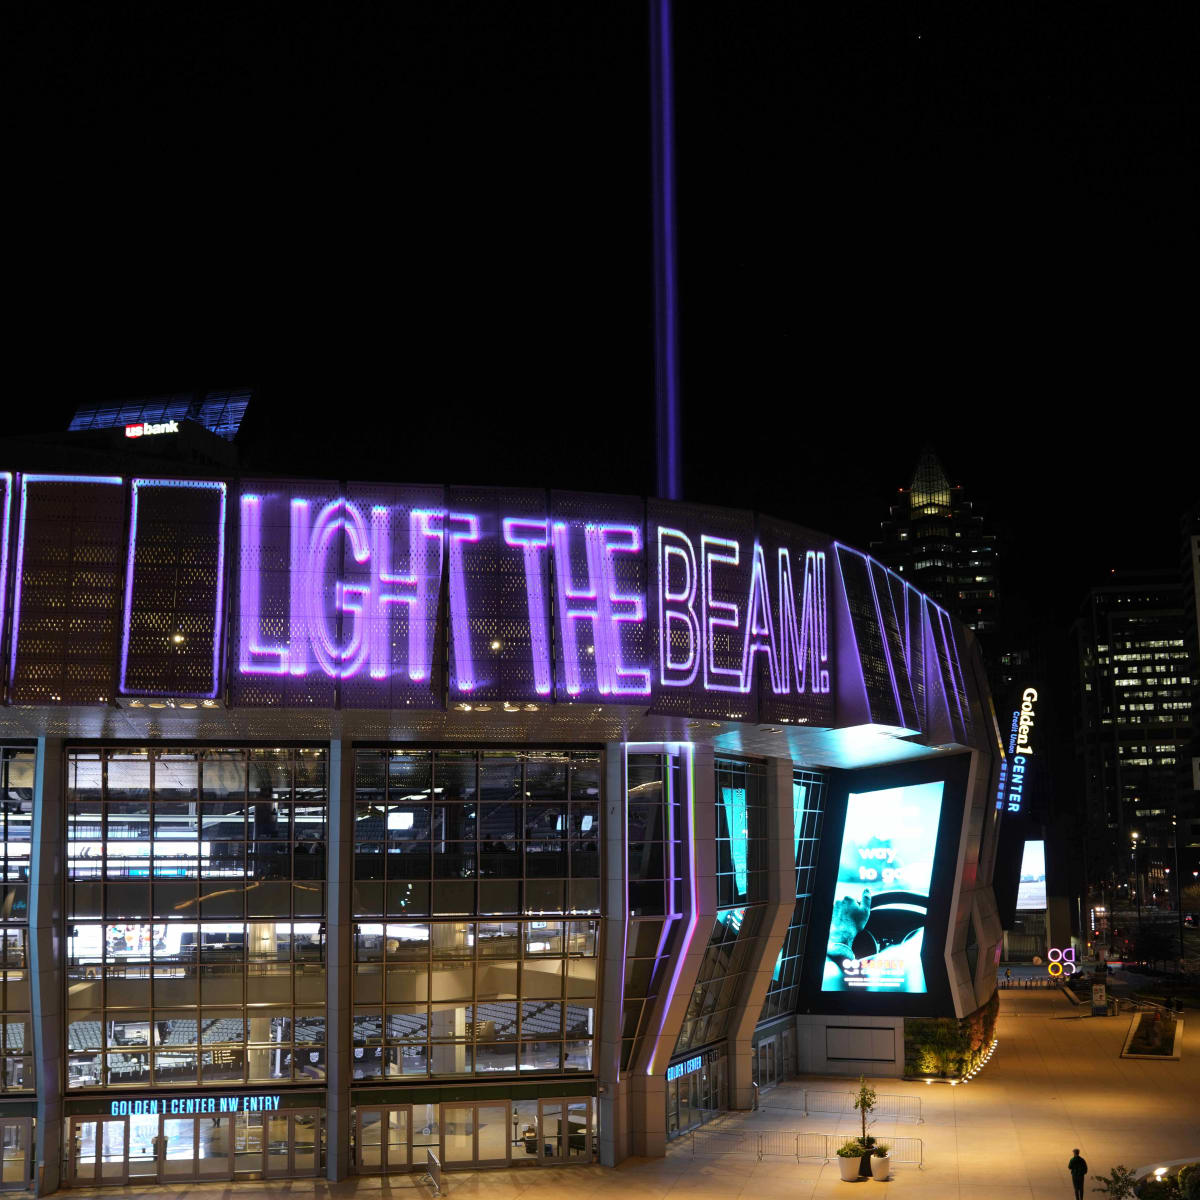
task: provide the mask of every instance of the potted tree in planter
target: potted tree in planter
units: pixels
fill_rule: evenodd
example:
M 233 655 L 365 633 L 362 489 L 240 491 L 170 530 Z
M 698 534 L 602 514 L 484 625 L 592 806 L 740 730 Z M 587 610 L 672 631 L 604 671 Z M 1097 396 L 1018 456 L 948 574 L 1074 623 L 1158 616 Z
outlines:
M 862 1126 L 861 1142 L 862 1150 L 860 1165 L 860 1174 L 863 1178 L 872 1176 L 871 1150 L 876 1140 L 867 1134 L 867 1120 L 876 1103 L 876 1091 L 865 1083 L 865 1076 L 860 1076 L 860 1086 L 854 1098 L 853 1105 L 856 1110 L 860 1111 Z
M 851 1139 L 842 1144 L 837 1150 L 842 1181 L 857 1181 L 860 1174 L 860 1168 L 864 1147 L 857 1139 Z
M 873 1178 L 879 1181 L 885 1181 L 889 1178 L 890 1170 L 889 1145 L 885 1143 L 876 1143 L 872 1149 L 871 1167 Z

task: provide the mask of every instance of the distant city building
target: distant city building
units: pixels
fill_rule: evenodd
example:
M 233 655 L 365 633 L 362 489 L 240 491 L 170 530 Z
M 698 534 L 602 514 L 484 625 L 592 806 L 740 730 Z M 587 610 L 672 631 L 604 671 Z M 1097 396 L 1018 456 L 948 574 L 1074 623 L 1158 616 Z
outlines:
M 1193 871 L 1200 869 L 1200 724 L 1194 715 L 1200 711 L 1200 503 L 1196 503 L 1182 518 L 1181 576 L 1183 593 L 1184 634 L 1193 688 L 1193 737 L 1189 748 L 1180 764 L 1180 787 L 1190 797 L 1180 814 L 1178 826 L 1180 867 L 1184 882 L 1194 881 Z
M 890 508 L 890 515 L 882 524 L 882 538 L 872 544 L 872 553 L 952 613 L 989 643 L 999 624 L 999 608 L 997 584 L 997 538 L 965 495 L 961 485 L 951 485 L 942 464 L 930 447 L 924 448 L 909 487 L 899 489 L 899 499 Z
M 1192 731 L 1193 679 L 1186 645 L 1182 587 L 1177 573 L 1168 571 L 1114 572 L 1109 581 L 1090 590 L 1074 629 L 1078 666 L 1075 750 L 1084 772 L 1087 871 L 1092 892 L 1111 892 L 1122 902 L 1136 891 L 1144 904 L 1158 898 L 1165 904 L 1172 862 L 1172 820 L 1184 814 L 1191 799 L 1181 769 Z

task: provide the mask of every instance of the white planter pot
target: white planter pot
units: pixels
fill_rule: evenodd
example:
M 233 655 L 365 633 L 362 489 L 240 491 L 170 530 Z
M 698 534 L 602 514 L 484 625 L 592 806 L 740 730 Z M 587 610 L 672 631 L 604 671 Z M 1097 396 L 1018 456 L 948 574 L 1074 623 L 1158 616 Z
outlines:
M 858 1180 L 861 1161 L 860 1156 L 856 1155 L 852 1157 L 839 1157 L 838 1159 L 842 1180 L 852 1182 Z
M 871 1160 L 871 1167 L 873 1179 L 880 1181 L 885 1181 L 889 1178 L 890 1172 L 890 1158 L 884 1157 L 873 1156 Z

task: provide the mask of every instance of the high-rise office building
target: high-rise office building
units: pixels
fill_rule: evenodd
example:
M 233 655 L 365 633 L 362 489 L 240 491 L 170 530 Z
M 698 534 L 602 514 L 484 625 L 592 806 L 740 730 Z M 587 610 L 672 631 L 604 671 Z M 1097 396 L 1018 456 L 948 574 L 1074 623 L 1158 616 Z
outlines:
M 962 484 L 951 485 L 940 459 L 931 447 L 923 448 L 909 487 L 898 489 L 899 495 L 882 524 L 882 537 L 871 545 L 872 554 L 932 598 L 979 635 L 993 684 L 997 682 L 993 667 L 995 635 L 1001 618 L 997 578 L 999 553 L 996 535 L 965 494 Z
M 1172 822 L 1189 799 L 1181 785 L 1181 767 L 1193 727 L 1193 687 L 1185 634 L 1182 588 L 1177 571 L 1114 572 L 1107 582 L 1090 590 L 1074 629 L 1078 667 L 1075 743 L 1082 769 L 1088 882 L 1093 893 L 1106 893 L 1116 900 L 1166 901 L 1173 850 Z

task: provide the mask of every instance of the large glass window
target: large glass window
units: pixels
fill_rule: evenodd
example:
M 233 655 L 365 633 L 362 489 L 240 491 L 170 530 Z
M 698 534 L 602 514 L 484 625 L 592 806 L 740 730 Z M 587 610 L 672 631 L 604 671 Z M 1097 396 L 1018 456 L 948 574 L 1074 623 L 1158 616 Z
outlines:
M 806 938 L 823 813 L 825 782 L 823 775 L 810 771 L 796 770 L 793 775 L 793 809 L 796 877 L 795 907 L 785 940 L 775 965 L 760 1019 L 765 1021 L 798 1010 L 800 973 Z
M 761 924 L 763 906 L 720 910 L 717 914 L 699 974 L 675 1050 L 676 1054 L 723 1038 L 728 1034 L 730 1018 L 737 1006 L 750 950 Z
M 626 842 L 628 863 L 628 925 L 623 993 L 621 1067 L 627 1070 L 636 1052 L 638 1041 L 647 1031 L 654 1003 L 666 973 L 673 937 L 680 924 L 683 910 L 682 849 L 685 836 L 683 805 L 684 783 L 679 755 L 658 754 L 630 754 L 627 760 Z
M 767 819 L 764 769 L 763 764 L 717 759 L 716 766 L 717 829 L 716 835 L 718 907 L 765 902 L 767 897 Z
M 591 918 L 559 920 L 421 920 L 355 924 L 353 1069 L 355 1079 L 473 1076 L 543 1072 L 591 1072 L 596 1018 L 599 921 Z
M 0 747 L 0 794 L 3 810 L 0 814 L 0 879 L 3 883 L 0 898 L 0 1046 L 0 1092 L 29 1092 L 34 1086 L 29 963 L 28 956 L 28 894 L 31 844 L 34 752 L 29 748 Z
M 67 876 L 68 1088 L 321 1080 L 325 1073 L 325 893 L 327 766 L 323 749 L 162 750 L 157 749 L 75 749 L 68 753 Z
M 600 762 L 597 753 L 542 751 L 429 751 L 359 750 L 356 755 L 354 882 L 354 912 L 360 916 L 482 916 L 599 913 L 600 904 Z

